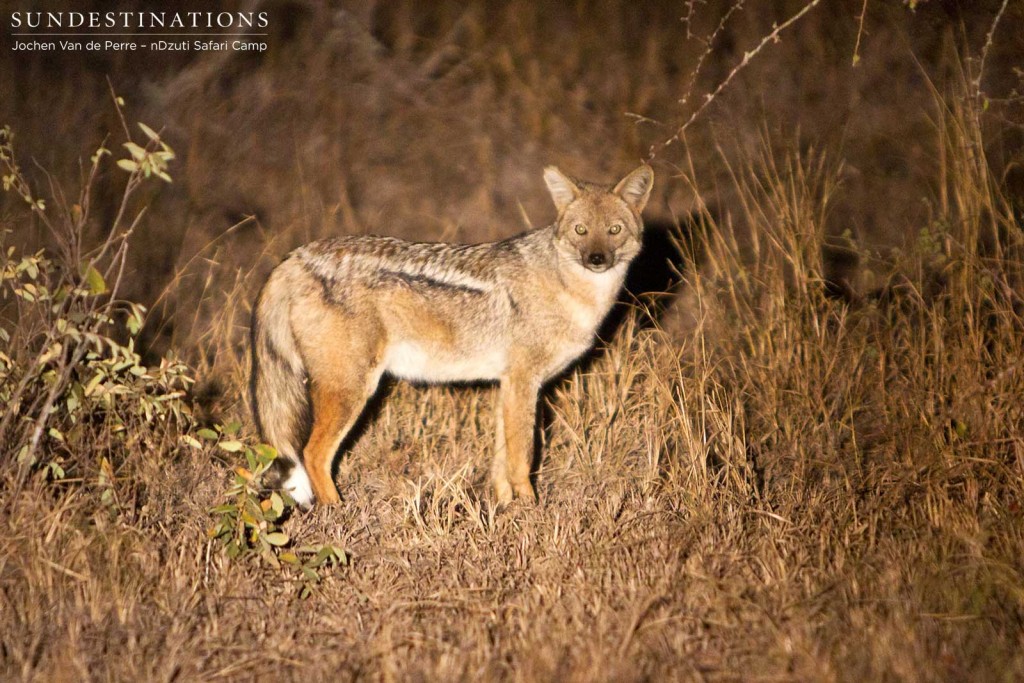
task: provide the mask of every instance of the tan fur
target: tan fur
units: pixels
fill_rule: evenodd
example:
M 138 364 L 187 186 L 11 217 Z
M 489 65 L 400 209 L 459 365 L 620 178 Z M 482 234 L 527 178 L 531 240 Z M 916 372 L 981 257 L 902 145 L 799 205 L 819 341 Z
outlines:
M 629 265 L 641 247 L 641 214 L 654 180 L 650 168 L 642 165 L 611 189 L 571 179 L 550 166 L 544 175 L 559 213 L 555 224 L 499 242 L 476 245 L 413 243 L 382 237 L 337 238 L 314 242 L 293 252 L 271 275 L 258 300 L 253 319 L 253 403 L 262 434 L 296 468 L 288 482 L 297 500 L 308 504 L 313 493 L 322 504 L 340 500 L 330 472 L 335 455 L 385 372 L 404 379 L 433 382 L 496 380 L 500 383 L 492 482 L 497 499 L 505 504 L 515 497 L 536 499 L 530 479 L 538 395 L 543 385 L 586 351 L 616 298 Z

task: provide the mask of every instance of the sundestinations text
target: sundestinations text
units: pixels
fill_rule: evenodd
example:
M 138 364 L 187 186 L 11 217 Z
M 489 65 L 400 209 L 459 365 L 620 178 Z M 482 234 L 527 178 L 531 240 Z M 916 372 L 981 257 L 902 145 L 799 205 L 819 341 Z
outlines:
M 18 11 L 11 14 L 10 25 L 11 29 L 30 28 L 34 29 L 124 28 L 146 29 L 153 28 L 224 28 L 266 28 L 269 24 L 268 12 L 154 12 L 132 11 L 84 12 L 72 11 L 64 12 Z

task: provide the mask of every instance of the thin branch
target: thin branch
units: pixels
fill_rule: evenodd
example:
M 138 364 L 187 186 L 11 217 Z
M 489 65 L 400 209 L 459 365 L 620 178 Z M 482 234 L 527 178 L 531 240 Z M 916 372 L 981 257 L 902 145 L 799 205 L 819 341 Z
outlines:
M 106 78 L 108 86 L 115 108 L 124 131 L 128 140 L 132 139 L 131 134 L 122 110 L 122 101 L 116 94 L 109 76 Z
M 863 33 L 864 23 L 868 2 L 868 0 L 864 0 L 862 7 L 862 10 L 858 19 L 858 28 L 854 50 L 852 61 L 852 66 L 856 67 L 860 60 L 860 55 L 859 50 Z
M 726 89 L 731 82 L 765 47 L 770 42 L 777 42 L 781 33 L 801 19 L 811 10 L 820 4 L 821 0 L 812 0 L 781 24 L 775 24 L 772 31 L 763 37 L 761 41 L 752 50 L 745 52 L 742 60 L 711 93 L 705 95 L 703 102 L 677 130 L 673 136 L 659 145 L 652 146 L 647 160 L 653 159 L 662 150 L 675 142 L 679 141 L 682 135 L 697 119 L 712 102 Z
M 744 0 L 736 0 L 723 15 L 715 28 L 707 39 L 702 41 L 705 45 L 705 50 L 699 57 L 695 66 L 691 74 L 690 80 L 684 95 L 679 101 L 680 104 L 686 104 L 696 83 L 701 70 L 707 58 L 712 51 L 715 41 L 725 28 L 732 15 L 743 7 Z
M 1002 4 L 996 14 L 990 27 L 986 37 L 986 41 L 981 53 L 978 69 L 973 84 L 976 96 L 982 96 L 981 82 L 984 71 L 985 63 L 990 49 L 993 43 L 993 37 L 1004 13 L 1008 5 L 1009 0 L 1003 0 Z

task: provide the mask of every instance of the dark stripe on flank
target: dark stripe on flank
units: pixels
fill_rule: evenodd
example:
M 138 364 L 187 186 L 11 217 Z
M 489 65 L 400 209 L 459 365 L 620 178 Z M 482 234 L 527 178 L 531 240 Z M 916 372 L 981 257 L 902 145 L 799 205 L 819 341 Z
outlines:
M 333 277 L 323 274 L 316 269 L 306 266 L 305 271 L 321 286 L 321 296 L 324 302 L 346 309 L 346 302 L 338 282 Z
M 385 271 L 386 274 L 394 277 L 405 284 L 413 287 L 420 286 L 474 295 L 479 295 L 486 294 L 484 290 L 464 284 L 456 284 L 437 279 L 424 275 L 418 274 L 414 274 L 392 271 Z
M 318 282 L 322 289 L 322 298 L 328 302 L 332 302 L 334 298 L 332 283 L 331 279 L 321 274 L 314 269 L 310 268 L 306 268 L 307 272 Z

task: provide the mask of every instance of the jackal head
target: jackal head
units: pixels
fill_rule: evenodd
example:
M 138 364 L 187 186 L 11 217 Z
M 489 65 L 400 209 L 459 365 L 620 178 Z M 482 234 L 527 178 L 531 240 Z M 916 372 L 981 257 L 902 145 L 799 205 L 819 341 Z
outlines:
M 627 175 L 611 189 L 571 178 L 552 166 L 545 168 L 544 178 L 558 211 L 555 244 L 561 258 L 577 263 L 589 271 L 600 273 L 620 265 L 627 265 L 640 250 L 642 227 L 641 212 L 646 204 L 653 186 L 653 171 L 649 165 L 644 164 Z

